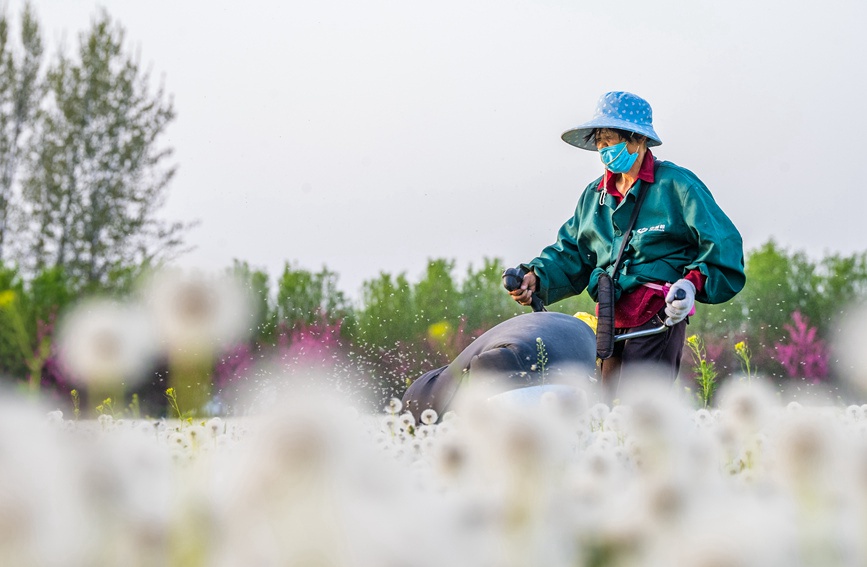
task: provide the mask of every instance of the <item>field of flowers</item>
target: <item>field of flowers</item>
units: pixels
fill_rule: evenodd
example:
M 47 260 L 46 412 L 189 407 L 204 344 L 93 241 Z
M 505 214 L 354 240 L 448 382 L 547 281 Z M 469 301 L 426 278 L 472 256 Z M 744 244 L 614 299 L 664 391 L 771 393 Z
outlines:
M 654 566 L 658 565 L 719 566 L 863 565 L 867 554 L 867 406 L 784 404 L 760 383 L 729 385 L 721 394 L 721 408 L 693 410 L 668 388 L 648 380 L 625 393 L 623 402 L 610 407 L 583 390 L 542 394 L 535 403 L 513 404 L 469 390 L 455 410 L 439 418 L 431 410 L 417 419 L 402 411 L 397 399 L 380 415 L 362 414 L 337 399 L 314 395 L 276 400 L 267 412 L 252 418 L 191 420 L 66 419 L 58 410 L 46 413 L 31 404 L 6 398 L 0 411 L 0 562 L 4 565 L 281 565 Z
M 611 404 L 587 379 L 531 396 L 492 395 L 468 386 L 448 413 L 411 416 L 395 398 L 380 413 L 363 410 L 331 391 L 253 386 L 244 405 L 258 410 L 242 417 L 196 417 L 183 410 L 208 399 L 206 352 L 243 327 L 243 302 L 224 307 L 234 291 L 227 283 L 171 278 L 154 283 L 159 308 L 150 320 L 130 305 L 88 304 L 69 316 L 63 326 L 65 362 L 83 384 L 99 394 L 118 392 L 141 365 L 141 359 L 161 348 L 171 351 L 180 396 L 170 395 L 176 418 L 133 419 L 104 407 L 98 417 L 58 410 L 10 392 L 0 398 L 0 566 L 89 566 L 465 566 L 854 566 L 867 564 L 867 405 L 848 404 L 816 387 L 780 392 L 752 373 L 721 385 L 714 405 L 699 409 L 696 394 L 656 380 L 651 372 L 625 385 Z M 853 377 L 866 365 L 858 345 L 859 328 L 848 329 Z M 146 338 L 148 328 L 158 329 L 159 342 Z M 330 384 L 326 375 L 310 383 Z

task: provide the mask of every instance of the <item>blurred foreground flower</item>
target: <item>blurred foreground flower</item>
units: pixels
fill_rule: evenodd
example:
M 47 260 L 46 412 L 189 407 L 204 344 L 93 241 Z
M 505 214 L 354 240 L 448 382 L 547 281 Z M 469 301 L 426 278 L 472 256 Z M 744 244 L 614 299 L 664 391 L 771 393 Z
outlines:
M 848 308 L 841 324 L 839 339 L 836 346 L 836 354 L 840 357 L 838 370 L 841 377 L 855 387 L 862 393 L 867 393 L 867 348 L 863 348 L 867 340 L 867 305 L 861 304 Z
M 241 418 L 201 420 L 142 420 L 112 419 L 65 421 L 59 410 L 38 416 L 34 404 L 13 405 L 13 397 L 0 398 L 0 487 L 13 487 L 0 496 L 0 565 L 199 565 L 213 567 L 248 565 L 440 566 L 655 567 L 663 565 L 765 567 L 864 565 L 867 554 L 867 432 L 863 407 L 785 403 L 767 383 L 733 381 L 719 390 L 720 408 L 692 410 L 693 401 L 673 392 L 667 380 L 650 375 L 624 387 L 622 403 L 609 408 L 592 389 L 560 408 L 554 395 L 520 407 L 491 400 L 483 388 L 471 386 L 441 421 L 428 412 L 417 423 L 396 399 L 378 414 L 362 414 L 328 393 L 278 395 L 271 411 Z
M 207 276 L 198 272 L 175 270 L 164 270 L 154 274 L 143 288 L 144 301 L 152 315 L 169 360 L 169 381 L 177 396 L 178 402 L 183 409 L 192 413 L 201 412 L 210 400 L 214 359 L 219 350 L 246 337 L 251 327 L 249 319 L 254 312 L 252 298 L 235 278 L 228 276 Z
M 156 343 L 154 334 L 143 311 L 138 307 L 109 300 L 91 300 L 79 304 L 61 320 L 58 337 L 58 349 L 61 362 L 70 373 L 70 377 L 74 382 L 87 388 L 92 402 L 106 397 L 119 397 L 125 384 L 129 386 L 141 380 L 152 362 L 156 351 Z
M 249 331 L 249 319 L 253 310 L 253 305 L 247 292 L 236 279 L 228 276 L 207 276 L 198 272 L 187 272 L 179 270 L 164 270 L 154 274 L 143 288 L 145 302 L 153 316 L 158 330 L 165 344 L 175 351 L 183 352 L 185 356 L 211 356 L 218 348 L 235 342 L 245 337 Z

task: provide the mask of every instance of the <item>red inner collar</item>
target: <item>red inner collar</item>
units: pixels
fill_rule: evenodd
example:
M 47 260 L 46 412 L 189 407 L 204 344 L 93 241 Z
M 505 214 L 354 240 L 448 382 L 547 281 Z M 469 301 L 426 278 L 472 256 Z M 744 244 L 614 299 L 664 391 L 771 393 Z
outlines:
M 624 198 L 617 189 L 616 184 L 619 174 L 613 174 L 606 169 L 604 174 L 597 188 L 598 191 L 605 189 L 607 193 L 613 196 L 618 204 Z M 654 158 L 650 150 L 651 149 L 647 149 L 637 176 L 638 179 L 649 183 L 654 183 Z

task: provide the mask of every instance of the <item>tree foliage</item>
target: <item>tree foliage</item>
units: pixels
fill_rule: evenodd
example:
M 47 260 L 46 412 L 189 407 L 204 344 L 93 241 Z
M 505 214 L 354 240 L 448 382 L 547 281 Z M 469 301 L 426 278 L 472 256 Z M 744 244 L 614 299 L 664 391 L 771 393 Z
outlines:
M 275 353 L 293 351 L 293 341 L 303 336 L 307 343 L 303 351 L 314 351 L 317 341 L 336 341 L 351 360 L 347 371 L 376 398 L 376 403 L 402 392 L 408 383 L 424 372 L 448 363 L 479 335 L 505 319 L 530 310 L 514 303 L 502 287 L 502 261 L 486 258 L 478 267 L 470 266 L 462 277 L 456 276 L 453 260 L 432 259 L 418 279 L 412 281 L 405 272 L 395 275 L 383 272 L 363 284 L 360 300 L 354 305 L 339 288 L 337 274 L 324 267 L 317 273 L 287 262 L 279 278 L 273 284 L 266 272 L 237 261 L 231 270 L 244 281 L 256 300 L 253 338 L 236 353 L 237 368 L 247 368 Z M 801 370 L 809 357 L 800 353 L 824 353 L 847 306 L 867 296 L 867 258 L 863 252 L 849 256 L 831 255 L 815 261 L 801 252 L 791 252 L 770 241 L 746 255 L 747 286 L 734 300 L 722 305 L 698 305 L 698 314 L 691 318 L 689 333 L 701 336 L 709 357 L 723 376 L 739 370 L 739 364 L 733 353 L 736 341 L 749 343 L 751 364 L 762 374 L 786 381 L 795 365 Z M 77 296 L 76 282 L 57 265 L 25 278 L 15 267 L 0 268 L 0 316 L 0 374 L 24 378 L 39 359 L 41 341 L 55 314 Z M 593 311 L 595 307 L 585 293 L 548 307 L 562 312 Z M 810 321 L 793 340 L 791 322 Z M 22 327 L 27 340 L 20 341 Z
M 175 167 L 166 163 L 172 151 L 159 145 L 160 137 L 176 114 L 162 87 L 151 93 L 149 74 L 141 71 L 138 60 L 124 51 L 124 30 L 102 10 L 87 33 L 82 34 L 76 59 L 60 52 L 46 73 L 46 99 L 37 116 L 28 159 L 28 173 L 23 182 L 24 206 L 29 222 L 26 227 L 29 267 L 38 270 L 61 266 L 80 289 L 106 286 L 118 273 L 132 266 L 145 267 L 171 256 L 181 244 L 182 223 L 165 223 L 155 216 L 165 199 L 167 187 L 175 172 Z
M 489 328 L 526 310 L 514 302 L 504 290 L 502 283 L 503 263 L 498 259 L 485 257 L 480 268 L 476 269 L 472 264 L 468 268 L 467 273 L 461 285 L 460 296 L 460 313 L 466 320 L 466 327 L 473 330 Z
M 27 2 L 24 6 L 21 16 L 21 51 L 15 49 L 9 39 L 9 21 L 5 13 L 0 16 L 0 261 L 8 260 L 7 241 L 11 233 L 11 221 L 17 205 L 14 192 L 20 160 L 33 125 L 33 119 L 41 98 L 42 88 L 40 81 L 43 47 L 40 29 L 31 4 Z
M 36 364 L 41 368 L 51 351 L 45 348 L 50 347 L 54 324 L 58 316 L 75 298 L 74 292 L 69 288 L 68 281 L 60 268 L 49 268 L 37 274 L 27 282 L 15 268 L 6 267 L 0 262 L 0 376 L 25 377 Z
M 300 323 L 311 325 L 322 320 L 333 322 L 346 318 L 351 308 L 345 295 L 338 287 L 338 275 L 324 267 L 318 272 L 314 273 L 286 263 L 283 272 L 277 282 L 275 313 L 277 320 L 290 327 Z

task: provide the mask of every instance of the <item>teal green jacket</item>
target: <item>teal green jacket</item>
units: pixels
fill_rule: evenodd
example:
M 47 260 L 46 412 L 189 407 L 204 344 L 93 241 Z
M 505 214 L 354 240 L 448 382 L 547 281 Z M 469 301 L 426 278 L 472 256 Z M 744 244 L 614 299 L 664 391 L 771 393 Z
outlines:
M 741 235 L 713 198 L 706 186 L 691 171 L 666 161 L 656 161 L 653 184 L 639 180 L 617 206 L 612 196 L 605 193 L 601 205 L 600 178 L 587 186 L 580 198 L 573 217 L 562 226 L 555 243 L 545 248 L 539 256 L 523 266 L 533 268 L 539 280 L 537 293 L 546 305 L 580 293 L 586 288 L 590 296 L 596 301 L 599 275 L 605 271 L 613 276 L 612 269 L 638 196 L 642 192 L 648 192 L 637 217 L 632 238 L 624 252 L 616 293 L 628 292 L 647 282 L 674 282 L 695 268 L 707 277 L 704 287 L 696 296 L 696 301 L 715 304 L 729 300 L 741 290 L 745 283 L 743 245 Z

